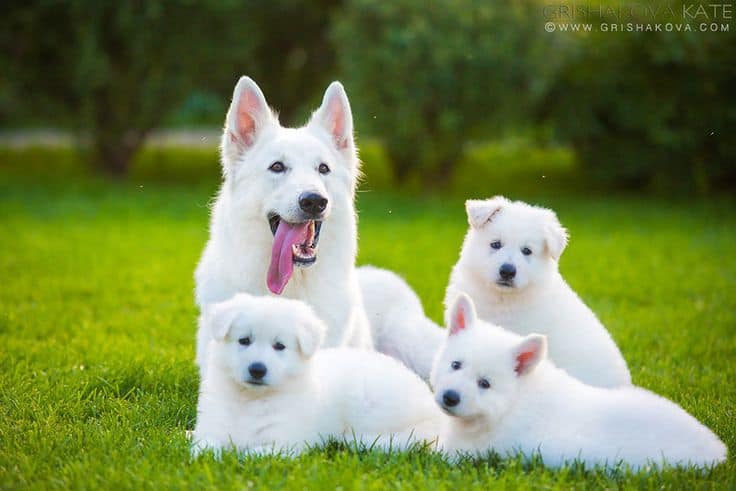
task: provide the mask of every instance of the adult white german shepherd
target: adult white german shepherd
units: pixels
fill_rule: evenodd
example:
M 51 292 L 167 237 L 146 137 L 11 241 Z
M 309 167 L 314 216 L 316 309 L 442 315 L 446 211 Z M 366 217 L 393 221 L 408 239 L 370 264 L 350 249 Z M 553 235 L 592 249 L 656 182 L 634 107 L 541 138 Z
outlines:
M 283 128 L 269 107 L 259 86 L 247 76 L 237 82 L 226 120 L 220 149 L 224 180 L 212 210 L 209 239 L 195 273 L 197 303 L 201 312 L 197 340 L 197 362 L 203 376 L 207 365 L 207 348 L 211 335 L 202 325 L 202 316 L 213 303 L 224 301 L 239 292 L 261 295 L 277 295 L 306 301 L 327 325 L 328 331 L 323 346 L 331 347 L 343 345 L 372 348 L 372 341 L 355 272 L 357 229 L 354 200 L 359 170 L 359 163 L 353 137 L 352 115 L 347 95 L 339 82 L 333 82 L 325 92 L 322 104 L 302 128 Z

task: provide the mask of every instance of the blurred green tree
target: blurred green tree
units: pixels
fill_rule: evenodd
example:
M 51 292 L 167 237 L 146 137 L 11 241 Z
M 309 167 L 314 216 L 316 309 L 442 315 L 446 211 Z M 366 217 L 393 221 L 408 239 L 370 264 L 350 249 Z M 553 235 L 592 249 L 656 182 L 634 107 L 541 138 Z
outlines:
M 5 74 L 0 81 L 0 116 L 7 120 L 17 115 L 30 114 L 32 120 L 72 126 L 89 139 L 91 160 L 97 167 L 114 175 L 125 175 L 132 158 L 152 129 L 156 127 L 196 89 L 205 89 L 222 97 L 222 115 L 239 74 L 247 73 L 257 79 L 267 93 L 274 92 L 283 114 L 288 118 L 299 111 L 301 102 L 327 83 L 334 57 L 326 35 L 329 11 L 335 6 L 335 0 L 322 1 L 320 10 L 312 2 L 288 0 L 242 2 L 234 0 L 194 2 L 187 0 L 137 0 L 118 2 L 37 0 L 5 3 L 0 28 L 0 47 L 4 55 L 0 61 L 0 71 Z
M 581 163 L 591 176 L 611 185 L 635 189 L 695 191 L 704 192 L 719 188 L 733 188 L 736 184 L 736 148 L 731 141 L 736 129 L 736 35 L 733 24 L 728 32 L 700 32 L 700 22 L 695 22 L 692 31 L 676 32 L 596 32 L 573 35 L 566 33 L 574 42 L 564 56 L 564 62 L 539 109 L 539 116 L 553 124 L 558 138 L 572 145 Z M 616 23 L 616 19 L 603 18 L 603 22 Z M 638 19 L 642 24 L 653 19 Z
M 545 40 L 540 26 L 541 8 L 533 2 L 493 2 L 474 0 L 441 0 L 430 2 L 419 0 L 348 0 L 333 24 L 333 38 L 338 50 L 338 63 L 357 108 L 359 125 L 383 140 L 399 181 L 415 174 L 422 180 L 440 184 L 446 181 L 460 157 L 465 143 L 472 137 L 488 138 L 515 124 L 525 124 L 537 99 L 545 93 L 546 73 L 554 71 L 556 64 L 554 58 L 542 63 L 539 58 L 543 44 L 556 41 L 548 36 Z

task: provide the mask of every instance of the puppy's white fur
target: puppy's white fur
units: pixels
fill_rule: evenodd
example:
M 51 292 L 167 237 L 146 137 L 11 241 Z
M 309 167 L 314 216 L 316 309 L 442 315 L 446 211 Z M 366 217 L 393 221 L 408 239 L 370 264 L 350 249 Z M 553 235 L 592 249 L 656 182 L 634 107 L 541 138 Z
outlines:
M 373 339 L 377 350 L 399 360 L 425 380 L 429 379 L 433 359 L 437 350 L 444 340 L 444 331 L 425 315 L 420 299 L 407 283 L 398 275 L 390 271 L 370 266 L 363 266 L 356 270 Z
M 303 301 L 240 294 L 227 301 L 212 306 L 205 321 L 205 327 L 211 330 L 213 337 L 209 344 L 209 366 L 200 389 L 197 424 L 193 436 L 195 454 L 209 448 L 216 452 L 230 448 L 251 452 L 298 452 L 308 445 L 318 444 L 331 437 L 384 447 L 400 448 L 419 439 L 436 440 L 442 415 L 425 383 L 394 359 L 373 351 L 347 348 L 318 349 L 327 327 Z M 265 376 L 255 380 L 249 370 L 255 362 L 266 368 Z
M 492 449 L 502 455 L 515 454 L 520 451 L 528 456 L 539 452 L 545 464 L 555 467 L 576 459 L 592 465 L 614 465 L 622 461 L 636 469 L 652 464 L 689 465 L 707 466 L 725 461 L 727 449 L 716 435 L 677 405 L 644 389 L 629 386 L 615 389 L 593 387 L 582 383 L 546 359 L 546 337 L 534 334 L 523 337 L 477 319 L 471 298 L 461 294 L 451 306 L 449 335 L 437 358 L 432 375 L 432 382 L 438 403 L 451 415 L 441 437 L 441 446 L 452 453 L 458 451 L 482 454 Z M 449 407 L 444 399 L 447 391 L 455 391 L 457 403 Z M 478 386 L 481 379 L 488 381 L 488 389 Z M 584 342 L 577 349 L 585 350 Z
M 558 261 L 567 243 L 567 234 L 553 211 L 500 197 L 485 200 L 468 200 L 465 205 L 470 226 L 464 241 L 459 260 L 452 271 L 445 297 L 446 310 L 459 292 L 465 292 L 474 300 L 480 318 L 522 335 L 538 332 L 547 336 L 549 344 L 549 355 L 556 365 L 587 384 L 604 387 L 613 387 L 631 384 L 631 379 L 627 365 L 611 336 L 595 315 L 569 286 L 558 271 Z M 509 285 L 501 284 L 500 267 L 505 264 L 514 265 L 517 274 Z
M 328 206 L 324 212 L 316 262 L 309 268 L 296 267 L 281 295 L 306 301 L 328 325 L 325 346 L 346 345 L 369 348 L 372 344 L 354 268 L 357 234 L 354 200 L 359 164 L 353 139 L 352 118 L 349 102 L 341 83 L 333 82 L 326 90 L 322 104 L 304 127 L 295 129 L 282 127 L 268 105 L 259 87 L 249 77 L 242 77 L 235 87 L 222 138 L 221 155 L 224 180 L 212 210 L 209 239 L 196 271 L 196 301 L 203 316 L 210 304 L 226 300 L 238 292 L 268 295 L 267 278 L 274 240 L 268 218 L 274 213 L 288 222 L 304 222 L 298 203 L 302 192 L 316 192 L 328 199 Z M 200 326 L 197 337 L 197 362 L 203 375 L 207 364 L 207 347 L 211 337 L 200 318 Z M 275 162 L 283 162 L 286 172 L 276 173 L 268 168 Z M 328 164 L 329 173 L 320 172 L 321 163 Z

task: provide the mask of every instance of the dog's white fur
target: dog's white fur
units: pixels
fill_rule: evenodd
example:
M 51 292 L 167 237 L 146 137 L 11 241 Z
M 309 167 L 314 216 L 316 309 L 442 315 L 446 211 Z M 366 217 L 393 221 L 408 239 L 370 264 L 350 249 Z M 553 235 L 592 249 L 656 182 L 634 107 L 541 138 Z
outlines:
M 553 211 L 517 201 L 512 202 L 503 197 L 495 197 L 487 200 L 467 200 L 466 205 L 469 227 L 458 262 L 453 268 L 445 297 L 446 311 L 459 292 L 466 292 L 474 301 L 480 318 L 522 335 L 537 332 L 546 335 L 549 343 L 549 355 L 556 365 L 587 384 L 604 387 L 613 387 L 631 384 L 631 379 L 627 365 L 611 336 L 595 315 L 569 286 L 558 271 L 558 261 L 567 243 L 567 233 Z M 511 287 L 500 285 L 500 268 L 506 262 L 516 267 L 516 276 Z M 530 255 L 522 254 L 525 247 L 532 251 Z M 500 243 L 500 249 L 491 248 L 494 242 Z
M 254 453 L 281 452 L 297 453 L 308 445 L 318 444 L 331 437 L 359 443 L 399 449 L 418 440 L 432 440 L 437 438 L 442 415 L 425 383 L 394 359 L 373 351 L 348 348 L 318 349 L 327 328 L 308 305 L 298 300 L 238 294 L 230 300 L 214 305 L 208 312 L 204 327 L 211 331 L 209 366 L 200 388 L 197 423 L 193 435 L 195 455 L 207 448 L 217 452 L 231 448 Z M 255 362 L 261 362 L 268 371 L 256 386 L 248 368 Z M 239 340 L 247 337 L 249 345 L 243 345 Z M 276 342 L 284 345 L 281 350 L 275 350 Z
M 650 464 L 690 465 L 707 466 L 725 461 L 727 449 L 717 436 L 676 404 L 646 390 L 632 386 L 608 389 L 585 385 L 546 359 L 547 340 L 544 335 L 533 334 L 523 337 L 477 319 L 472 300 L 462 293 L 450 307 L 448 337 L 437 357 L 431 376 L 437 402 L 451 415 L 440 439 L 442 447 L 451 453 L 458 451 L 482 455 L 491 449 L 502 455 L 515 454 L 520 451 L 528 456 L 539 452 L 545 464 L 556 467 L 576 459 L 592 465 L 614 465 L 622 461 L 637 470 Z M 444 394 L 450 389 L 458 394 L 459 403 L 450 407 L 444 402 Z M 491 387 L 482 389 L 477 382 L 486 379 Z M 454 361 L 462 362 L 459 368 L 451 366 Z M 585 343 L 581 342 L 576 349 L 585 350 Z
M 306 301 L 328 326 L 325 343 L 328 347 L 346 345 L 369 348 L 372 344 L 355 273 L 357 230 L 354 199 L 359 171 L 359 163 L 353 139 L 352 118 L 349 102 L 341 83 L 333 82 L 326 91 L 321 107 L 315 111 L 307 125 L 296 129 L 282 127 L 269 107 L 259 87 L 249 77 L 242 77 L 235 87 L 222 138 L 221 152 L 224 180 L 212 210 L 210 237 L 196 271 L 196 301 L 202 314 L 197 339 L 197 362 L 203 376 L 207 362 L 207 349 L 211 336 L 201 323 L 209 304 L 223 301 L 240 292 L 262 295 L 270 294 L 266 281 L 274 238 L 268 222 L 269 214 L 276 213 L 288 222 L 303 222 L 298 205 L 299 194 L 308 191 L 317 192 L 329 199 L 322 226 L 317 259 L 310 268 L 296 268 L 282 295 Z M 276 161 L 283 162 L 288 171 L 276 174 L 268 169 Z M 328 164 L 330 171 L 327 175 L 318 171 L 321 163 Z
M 426 316 L 420 300 L 410 286 L 398 275 L 390 271 L 370 266 L 363 266 L 356 270 L 373 339 L 377 350 L 399 360 L 425 380 L 428 380 L 436 351 L 445 339 L 444 330 Z

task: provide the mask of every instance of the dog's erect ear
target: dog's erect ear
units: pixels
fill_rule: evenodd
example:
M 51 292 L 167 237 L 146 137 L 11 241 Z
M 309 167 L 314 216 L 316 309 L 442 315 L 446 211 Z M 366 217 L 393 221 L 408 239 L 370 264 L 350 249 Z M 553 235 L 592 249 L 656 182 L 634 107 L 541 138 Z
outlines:
M 230 157 L 234 157 L 252 147 L 261 131 L 269 125 L 275 123 L 276 119 L 273 113 L 269 107 L 261 90 L 251 78 L 243 76 L 239 80 L 234 89 L 231 104 L 226 117 L 225 132 L 223 139 L 223 149 Z
M 311 357 L 317 350 L 322 343 L 326 334 L 327 328 L 322 320 L 312 313 L 304 318 L 297 327 L 297 342 L 302 353 L 307 358 Z
M 513 356 L 513 361 L 515 365 L 515 371 L 518 376 L 526 375 L 532 371 L 538 364 L 542 360 L 546 357 L 547 349 L 547 340 L 546 336 L 537 334 L 531 334 L 524 338 L 518 346 L 514 349 Z
M 209 327 L 211 333 L 214 339 L 218 341 L 222 341 L 226 338 L 239 311 L 230 301 L 224 301 L 207 307 L 204 313 L 205 321 Z
M 466 200 L 465 205 L 469 224 L 474 228 L 478 229 L 492 220 L 495 215 L 501 211 L 503 207 L 510 202 L 505 197 L 497 196 L 486 200 Z
M 460 292 L 456 297 L 450 308 L 448 320 L 449 336 L 453 336 L 466 329 L 476 321 L 476 313 L 473 301 L 466 293 Z
M 347 95 L 341 83 L 337 81 L 333 81 L 325 92 L 321 106 L 314 113 L 308 125 L 320 128 L 328 133 L 335 147 L 342 152 L 354 152 L 353 127 L 353 123 L 351 110 Z
M 549 254 L 554 260 L 558 260 L 566 247 L 568 242 L 568 234 L 565 228 L 562 226 L 554 212 L 550 210 L 544 210 L 545 215 L 543 227 L 544 227 L 544 231 L 545 243 Z

